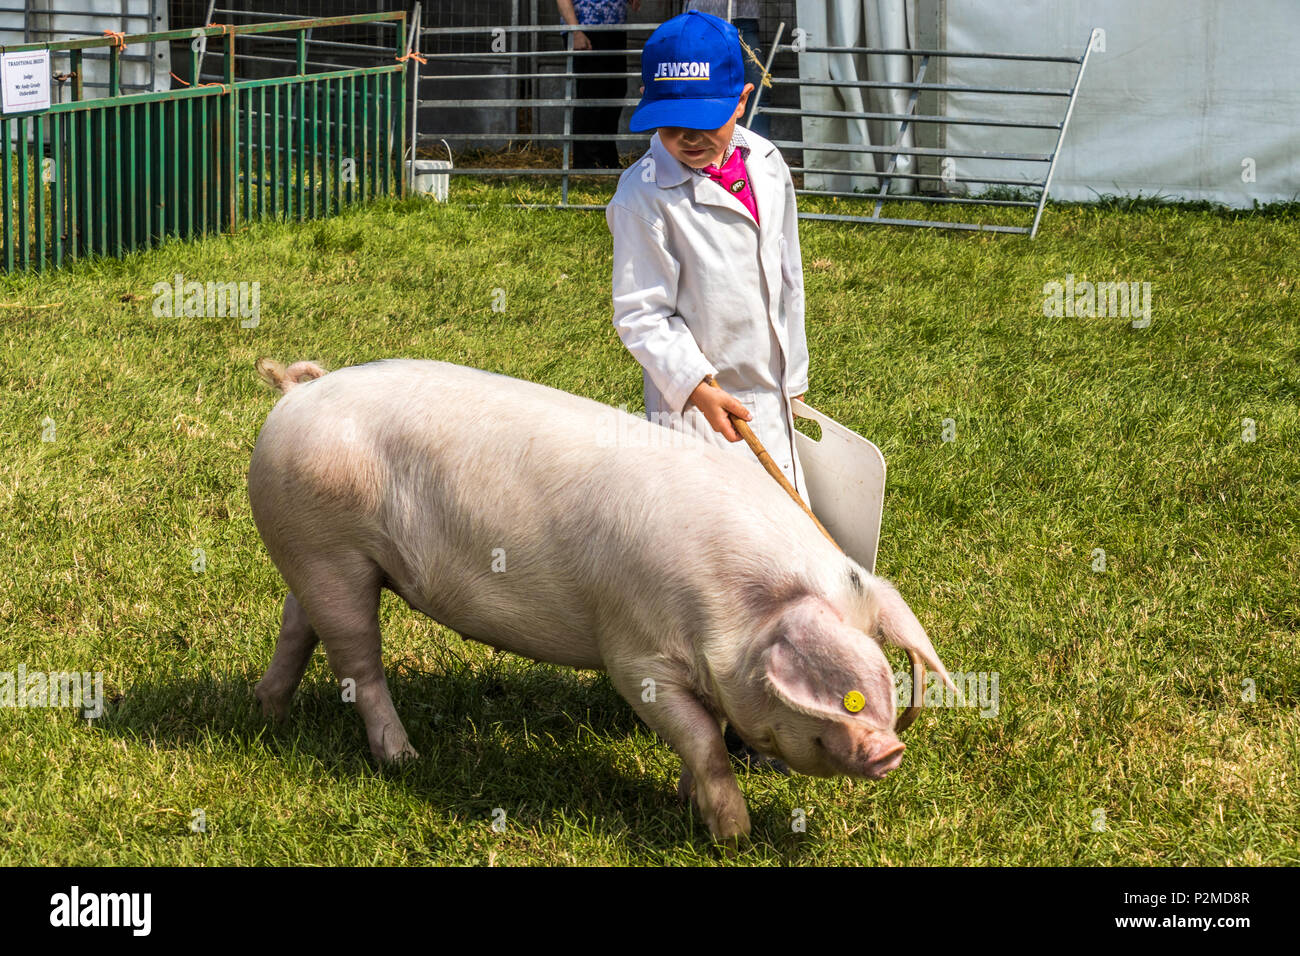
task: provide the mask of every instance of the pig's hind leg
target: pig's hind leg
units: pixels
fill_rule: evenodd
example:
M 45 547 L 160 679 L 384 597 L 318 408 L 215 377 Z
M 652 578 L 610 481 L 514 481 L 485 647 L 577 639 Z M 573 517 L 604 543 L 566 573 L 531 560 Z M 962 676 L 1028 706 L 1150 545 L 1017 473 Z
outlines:
M 288 715 L 292 697 L 301 682 L 313 651 L 319 640 L 302 606 L 291 591 L 285 600 L 280 631 L 272 661 L 262 678 L 254 688 L 255 695 L 261 703 L 264 715 L 277 721 L 284 721 Z
M 340 683 L 350 680 L 355 691 L 355 703 L 364 721 L 371 751 L 377 762 L 384 763 L 419 756 L 412 747 L 392 701 L 383 668 L 378 613 L 383 572 L 370 558 L 360 553 L 344 554 L 333 553 L 328 560 L 304 569 L 295 582 L 294 591 L 306 612 L 312 628 L 324 646 L 331 668 Z

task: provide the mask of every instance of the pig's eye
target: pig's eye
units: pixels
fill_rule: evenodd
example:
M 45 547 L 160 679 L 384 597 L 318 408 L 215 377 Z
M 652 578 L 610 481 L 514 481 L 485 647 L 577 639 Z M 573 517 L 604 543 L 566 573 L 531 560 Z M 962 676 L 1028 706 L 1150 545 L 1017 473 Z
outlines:
M 813 744 L 819 748 L 825 748 L 822 739 L 818 736 L 813 739 Z

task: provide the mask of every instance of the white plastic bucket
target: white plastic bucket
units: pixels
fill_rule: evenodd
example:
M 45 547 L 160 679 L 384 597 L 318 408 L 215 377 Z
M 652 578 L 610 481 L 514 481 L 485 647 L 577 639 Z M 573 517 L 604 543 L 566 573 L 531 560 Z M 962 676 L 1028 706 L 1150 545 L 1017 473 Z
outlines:
M 413 180 L 415 193 L 422 195 L 429 195 L 439 202 L 444 202 L 448 200 L 450 172 L 454 167 L 449 146 L 444 141 L 448 154 L 448 160 L 419 159 L 405 162 L 406 170 L 409 177 L 414 167 L 414 176 Z
M 453 167 L 451 162 L 446 160 L 416 160 L 405 163 L 408 173 L 414 165 L 414 189 L 417 194 L 430 195 L 441 203 L 447 201 L 449 190 L 449 172 Z

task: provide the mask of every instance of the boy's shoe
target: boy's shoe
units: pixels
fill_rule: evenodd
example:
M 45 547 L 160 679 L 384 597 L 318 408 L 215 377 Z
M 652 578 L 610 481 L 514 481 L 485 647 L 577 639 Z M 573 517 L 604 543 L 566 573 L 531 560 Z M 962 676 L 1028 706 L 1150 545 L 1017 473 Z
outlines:
M 778 759 L 763 755 L 745 743 L 732 727 L 728 726 L 724 733 L 724 741 L 729 754 L 751 770 L 768 769 L 787 776 L 791 775 L 791 771 L 785 763 Z

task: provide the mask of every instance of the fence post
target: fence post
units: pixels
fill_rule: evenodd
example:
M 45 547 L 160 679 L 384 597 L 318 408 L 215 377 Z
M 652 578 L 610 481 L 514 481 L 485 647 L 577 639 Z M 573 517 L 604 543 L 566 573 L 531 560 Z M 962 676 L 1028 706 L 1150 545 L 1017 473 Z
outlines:
M 12 154 L 13 144 L 10 124 L 8 120 L 0 121 L 0 177 L 4 177 L 1 188 L 3 203 L 5 270 L 10 273 L 14 272 L 15 258 L 12 187 L 13 176 L 12 167 L 13 158 Z
M 79 49 L 75 49 L 70 52 L 70 70 L 73 76 L 73 100 L 80 101 L 83 96 L 82 51 Z
M 571 138 L 573 130 L 573 101 L 575 93 L 574 80 L 574 38 L 571 32 L 567 40 L 569 49 L 566 58 L 565 100 L 563 130 L 564 136 L 562 148 L 561 206 L 568 205 L 569 179 L 569 171 L 571 167 Z M 580 32 L 575 28 L 575 32 Z
M 236 194 L 239 182 L 238 169 L 238 92 L 235 86 L 235 29 L 233 23 L 225 26 L 225 49 L 223 81 L 226 87 L 222 94 L 227 100 L 226 118 L 227 122 L 226 143 L 227 154 L 223 166 L 224 189 L 227 206 L 227 227 L 230 234 L 236 232 L 238 226 L 237 215 L 238 204 Z
M 113 97 L 120 95 L 120 53 L 123 46 L 115 43 L 109 47 L 110 54 L 109 61 L 109 95 Z
M 407 87 L 407 97 L 411 102 L 411 131 L 411 170 L 403 177 L 402 196 L 408 196 L 415 188 L 415 168 L 416 152 L 420 142 L 419 110 L 420 104 L 420 61 L 412 57 L 408 67 L 411 72 L 411 81 Z M 420 23 L 425 17 L 420 4 L 416 4 L 411 20 L 411 32 L 407 37 L 407 46 L 420 55 Z M 407 154 L 403 150 L 403 160 Z
M 406 125 L 404 116 L 407 92 L 407 73 L 412 60 L 403 60 L 403 69 L 397 74 L 398 84 L 397 109 L 390 111 L 390 124 L 398 126 L 399 134 L 397 155 L 396 187 L 399 198 L 405 198 L 407 177 L 403 168 L 406 152 Z M 407 23 L 404 10 L 403 15 L 396 23 L 397 42 L 396 47 L 398 57 L 410 52 L 407 46 Z M 390 155 L 389 164 L 393 163 Z

